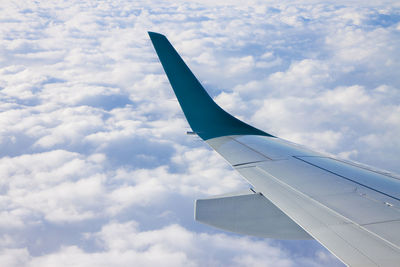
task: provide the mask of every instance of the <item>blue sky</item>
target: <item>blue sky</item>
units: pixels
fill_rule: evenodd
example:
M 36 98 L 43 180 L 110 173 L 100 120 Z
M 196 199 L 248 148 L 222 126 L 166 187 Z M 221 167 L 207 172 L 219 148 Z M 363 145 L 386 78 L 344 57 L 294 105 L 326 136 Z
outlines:
M 244 189 L 249 186 L 220 157 L 197 138 L 185 134 L 189 129 L 149 40 L 147 31 L 161 32 L 167 36 L 218 104 L 239 118 L 277 136 L 338 156 L 400 173 L 400 22 L 400 5 L 394 1 L 331 3 L 324 1 L 252 1 L 245 5 L 242 1 L 119 1 L 13 1 L 0 4 L 0 259 L 3 266 L 126 266 L 342 266 L 339 261 L 315 241 L 281 241 L 241 236 L 219 231 L 193 221 L 193 203 L 195 199 Z

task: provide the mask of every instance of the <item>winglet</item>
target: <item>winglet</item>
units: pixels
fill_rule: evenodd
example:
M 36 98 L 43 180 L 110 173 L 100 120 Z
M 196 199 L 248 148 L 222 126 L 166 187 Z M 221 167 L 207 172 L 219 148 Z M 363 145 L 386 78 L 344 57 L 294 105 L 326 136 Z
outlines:
M 148 33 L 162 65 L 181 107 L 192 130 L 200 136 L 204 140 L 222 136 L 233 135 L 256 135 L 273 136 L 249 125 L 237 119 L 225 111 L 214 102 L 194 75 L 164 35 L 158 33 L 150 32 Z

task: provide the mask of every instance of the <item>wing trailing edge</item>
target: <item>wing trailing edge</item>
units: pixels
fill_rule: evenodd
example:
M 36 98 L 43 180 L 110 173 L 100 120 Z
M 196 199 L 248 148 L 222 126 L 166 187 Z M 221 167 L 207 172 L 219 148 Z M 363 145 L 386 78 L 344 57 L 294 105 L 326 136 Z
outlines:
M 158 33 L 148 32 L 149 35 L 160 61 L 183 111 L 188 122 L 194 132 L 204 140 L 222 136 L 233 135 L 260 135 L 273 137 L 273 136 L 241 121 L 231 115 L 218 106 L 208 94 L 200 83 L 176 51 L 164 35 Z

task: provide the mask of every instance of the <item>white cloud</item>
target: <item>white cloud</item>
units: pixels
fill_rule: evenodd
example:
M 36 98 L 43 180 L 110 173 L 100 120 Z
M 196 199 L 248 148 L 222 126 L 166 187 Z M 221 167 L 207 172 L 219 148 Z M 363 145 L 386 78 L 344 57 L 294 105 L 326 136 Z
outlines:
M 152 266 L 156 265 L 169 266 L 217 266 L 224 265 L 247 266 L 257 265 L 268 266 L 292 266 L 306 264 L 310 266 L 317 266 L 332 259 L 322 251 L 317 253 L 317 261 L 313 262 L 305 258 L 291 258 L 287 253 L 265 241 L 254 241 L 245 237 L 231 237 L 224 234 L 213 235 L 205 234 L 197 234 L 189 231 L 178 225 L 171 225 L 160 229 L 147 231 L 140 231 L 136 222 L 121 223 L 113 222 L 103 226 L 100 231 L 85 236 L 86 239 L 94 240 L 101 250 L 97 252 L 87 252 L 76 246 L 63 247 L 53 253 L 31 258 L 25 250 L 8 250 L 9 255 L 2 257 L 12 266 L 14 262 L 27 266 L 95 266 L 124 266 L 132 264 L 143 266 Z
M 322 84 L 329 82 L 331 78 L 328 71 L 328 65 L 324 62 L 319 61 L 315 60 L 305 59 L 298 62 L 292 63 L 288 70 L 284 72 L 276 72 L 270 75 L 267 84 L 278 92 L 285 91 L 289 94 L 300 94 L 304 95 L 317 93 L 321 83 Z
M 325 104 L 335 106 L 341 109 L 350 109 L 354 112 L 355 106 L 369 105 L 372 100 L 370 96 L 368 95 L 363 87 L 356 85 L 355 86 L 345 87 L 340 87 L 330 91 L 326 91 L 321 97 L 320 101 Z
M 233 58 L 229 59 L 228 72 L 231 75 L 240 74 L 242 75 L 247 73 L 253 69 L 255 64 L 254 59 L 252 56 L 244 56 L 246 57 L 237 58 Z
M 0 259 L 3 265 L 6 266 L 22 266 L 26 264 L 26 262 L 30 259 L 28 250 L 26 249 L 7 249 L 0 251 Z

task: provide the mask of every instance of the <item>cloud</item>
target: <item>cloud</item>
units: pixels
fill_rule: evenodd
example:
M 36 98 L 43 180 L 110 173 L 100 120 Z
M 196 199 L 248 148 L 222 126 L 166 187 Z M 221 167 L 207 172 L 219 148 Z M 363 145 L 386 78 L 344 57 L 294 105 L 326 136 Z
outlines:
M 308 262 L 300 258 L 291 258 L 287 253 L 265 241 L 253 241 L 245 237 L 231 237 L 224 234 L 212 235 L 202 233 L 198 234 L 189 231 L 178 225 L 171 225 L 160 229 L 149 231 L 140 231 L 136 222 L 132 221 L 127 223 L 110 222 L 95 233 L 86 235 L 87 240 L 93 239 L 101 250 L 96 252 L 87 252 L 76 246 L 63 247 L 56 252 L 31 259 L 26 251 L 16 250 L 3 257 L 9 262 L 17 261 L 28 266 L 52 266 L 56 264 L 62 266 L 86 266 L 90 265 L 105 266 L 125 266 L 133 263 L 145 266 L 161 265 L 166 266 L 214 266 L 225 265 L 248 266 L 253 264 L 267 266 L 292 266 L 304 263 L 308 266 L 317 266 L 330 258 L 326 254 L 319 252 L 317 258 L 318 262 Z M 222 251 L 219 254 L 212 251 Z
M 29 259 L 29 252 L 25 249 L 5 249 L 0 252 L 0 257 L 2 261 L 2 263 L 6 266 L 21 266 L 25 264 Z
M 13 1 L 0 10 L 3 26 L 0 30 L 0 218 L 0 260 L 4 266 L 89 265 L 167 265 L 297 266 L 340 265 L 338 261 L 315 241 L 284 242 L 238 236 L 214 230 L 193 221 L 193 201 L 197 198 L 239 190 L 249 187 L 221 158 L 196 138 L 185 134 L 189 129 L 147 35 L 148 30 L 165 33 L 216 101 L 230 112 L 266 131 L 305 145 L 398 172 L 399 129 L 399 23 L 398 8 L 393 1 L 358 4 L 312 1 L 305 3 L 252 1 L 245 5 L 241 2 L 189 1 L 171 2 L 159 1 L 125 1 L 88 4 L 76 1 L 62 3 Z

